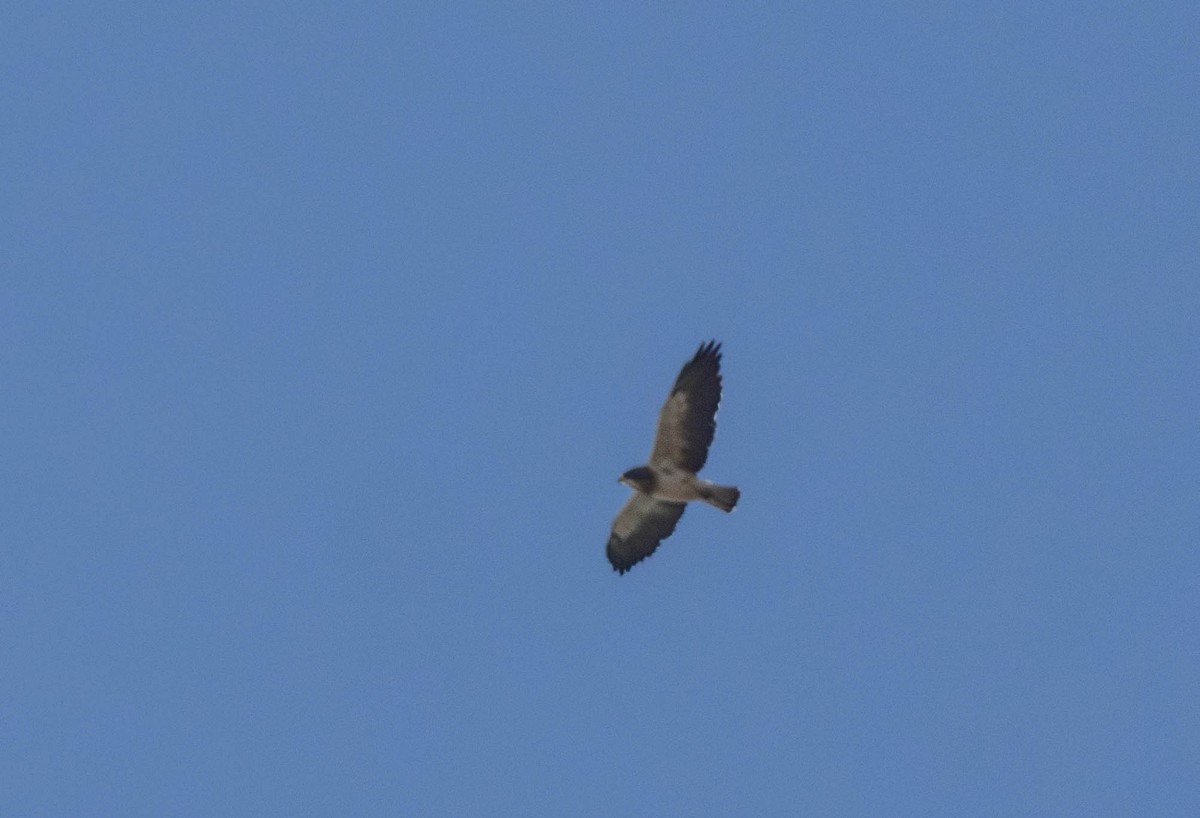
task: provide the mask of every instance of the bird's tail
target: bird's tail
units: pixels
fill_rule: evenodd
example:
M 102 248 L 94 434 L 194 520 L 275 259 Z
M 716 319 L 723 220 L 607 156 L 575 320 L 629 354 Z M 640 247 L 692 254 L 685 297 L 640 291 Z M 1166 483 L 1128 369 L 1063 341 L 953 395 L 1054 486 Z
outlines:
M 704 487 L 702 499 L 706 502 L 726 512 L 730 512 L 734 509 L 740 498 L 740 490 L 735 487 L 707 483 Z

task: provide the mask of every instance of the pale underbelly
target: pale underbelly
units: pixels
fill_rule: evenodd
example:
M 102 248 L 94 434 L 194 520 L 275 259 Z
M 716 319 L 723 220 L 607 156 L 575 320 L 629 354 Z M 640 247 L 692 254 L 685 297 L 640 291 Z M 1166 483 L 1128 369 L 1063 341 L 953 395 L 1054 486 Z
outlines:
M 655 499 L 677 502 L 685 502 L 701 498 L 694 477 L 671 473 L 659 473 L 652 495 Z

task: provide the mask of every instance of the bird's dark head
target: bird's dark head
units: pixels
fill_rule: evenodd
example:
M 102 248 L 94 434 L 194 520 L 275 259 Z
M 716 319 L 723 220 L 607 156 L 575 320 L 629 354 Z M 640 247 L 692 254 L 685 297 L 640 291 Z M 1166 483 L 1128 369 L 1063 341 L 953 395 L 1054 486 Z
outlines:
M 624 484 L 636 490 L 649 494 L 652 490 L 656 481 L 655 476 L 651 469 L 645 466 L 641 466 L 627 471 L 619 478 L 619 482 Z

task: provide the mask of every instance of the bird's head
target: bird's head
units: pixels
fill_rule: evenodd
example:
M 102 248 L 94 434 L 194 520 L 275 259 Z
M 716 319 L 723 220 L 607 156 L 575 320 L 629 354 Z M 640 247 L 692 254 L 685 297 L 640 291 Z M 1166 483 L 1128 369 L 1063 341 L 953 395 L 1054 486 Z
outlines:
M 652 489 L 655 482 L 655 478 L 653 473 L 648 467 L 642 466 L 627 471 L 620 477 L 618 482 L 626 485 L 638 491 L 648 492 Z

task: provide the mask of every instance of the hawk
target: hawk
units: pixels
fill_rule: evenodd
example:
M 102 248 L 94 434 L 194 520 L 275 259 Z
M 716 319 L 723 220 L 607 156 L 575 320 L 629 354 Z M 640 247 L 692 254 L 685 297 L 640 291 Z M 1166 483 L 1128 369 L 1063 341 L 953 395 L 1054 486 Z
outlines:
M 715 435 L 715 419 L 721 395 L 721 344 L 712 341 L 701 345 L 691 360 L 684 365 L 661 411 L 654 444 L 649 463 L 626 471 L 617 481 L 634 488 L 634 494 L 616 517 L 607 545 L 607 556 L 614 569 L 622 575 L 655 551 L 661 541 L 672 534 L 689 501 L 701 500 L 728 513 L 734 509 L 740 497 L 739 488 L 719 485 L 696 476 L 706 461 L 709 447 Z

